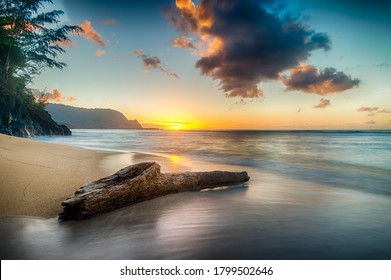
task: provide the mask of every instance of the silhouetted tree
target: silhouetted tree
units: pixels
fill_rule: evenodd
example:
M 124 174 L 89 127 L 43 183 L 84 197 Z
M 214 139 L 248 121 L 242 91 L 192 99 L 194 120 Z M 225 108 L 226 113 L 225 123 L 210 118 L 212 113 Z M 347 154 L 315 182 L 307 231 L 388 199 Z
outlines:
M 67 35 L 71 32 L 83 32 L 79 26 L 60 25 L 59 17 L 64 13 L 59 10 L 45 11 L 44 6 L 47 3 L 52 3 L 52 0 L 0 0 L 0 84 L 3 90 L 15 92 L 20 84 L 24 84 L 32 79 L 33 76 L 39 74 L 43 68 L 47 67 L 52 68 L 63 68 L 67 64 L 56 60 L 59 54 L 65 52 L 61 46 L 61 42 L 71 41 Z
M 59 18 L 64 13 L 59 10 L 48 11 L 44 5 L 54 2 L 51 0 L 0 0 L 0 133 L 23 136 L 29 129 L 32 134 L 34 129 L 40 133 L 49 133 L 70 134 L 69 129 L 58 126 L 45 111 L 43 102 L 36 102 L 31 90 L 25 86 L 31 82 L 34 76 L 40 74 L 43 68 L 64 68 L 66 64 L 57 60 L 59 54 L 65 52 L 60 43 L 70 43 L 69 33 L 78 33 L 83 31 L 79 26 L 61 25 Z

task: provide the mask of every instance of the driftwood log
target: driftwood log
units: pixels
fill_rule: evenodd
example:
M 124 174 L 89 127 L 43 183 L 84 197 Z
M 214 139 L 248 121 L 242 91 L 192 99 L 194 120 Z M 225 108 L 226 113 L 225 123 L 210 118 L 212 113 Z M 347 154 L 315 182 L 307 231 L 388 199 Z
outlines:
M 186 191 L 196 191 L 201 189 L 230 184 L 247 182 L 249 179 L 247 172 L 231 172 L 223 171 L 201 172 L 165 173 L 160 173 L 160 165 L 154 162 L 147 162 L 129 166 L 120 170 L 116 173 L 112 175 L 93 182 L 78 189 L 73 196 L 62 202 L 63 211 L 59 216 L 59 220 L 81 219 L 94 214 L 106 212 L 132 204 L 163 196 L 172 193 L 176 193 Z

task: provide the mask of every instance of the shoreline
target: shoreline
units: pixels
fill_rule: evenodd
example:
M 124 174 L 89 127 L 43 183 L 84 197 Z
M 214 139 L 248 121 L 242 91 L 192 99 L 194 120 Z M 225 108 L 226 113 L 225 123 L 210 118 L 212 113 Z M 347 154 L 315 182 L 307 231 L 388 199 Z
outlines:
M 303 170 L 290 163 L 273 166 L 273 161 L 267 160 L 255 167 L 242 165 L 240 160 L 234 165 L 235 160 L 205 156 L 197 157 L 196 152 L 186 153 L 186 149 L 161 149 L 158 140 L 149 145 L 128 145 L 129 150 L 124 153 L 112 153 L 92 150 L 0 135 L 0 183 L 2 194 L 0 198 L 0 234 L 2 238 L 0 249 L 1 259 L 195 259 L 390 259 L 390 251 L 383 245 L 390 241 L 389 230 L 391 226 L 390 196 L 373 192 L 374 188 L 381 190 L 389 185 L 390 180 L 377 173 L 370 176 L 362 169 L 336 171 L 315 165 L 313 169 Z M 247 170 L 251 179 L 244 187 L 226 189 L 220 188 L 202 192 L 185 192 L 164 196 L 105 213 L 95 218 L 60 223 L 56 216 L 61 210 L 62 199 L 71 195 L 81 186 L 106 175 L 110 175 L 127 165 L 141 161 L 154 161 L 162 166 L 162 172 L 204 171 L 219 170 L 236 171 Z M 13 193 L 13 197 L 7 200 L 7 193 Z M 85 138 L 85 144 L 95 137 Z M 113 147 L 118 139 L 112 138 Z M 232 150 L 226 149 L 224 153 L 229 154 Z M 133 146 L 139 150 L 131 152 Z M 255 153 L 260 161 L 263 157 Z M 9 206 L 3 206 L 5 200 Z
M 217 170 L 238 171 L 239 166 L 200 161 L 177 155 L 166 155 L 143 152 L 119 152 L 104 150 L 93 150 L 74 146 L 52 143 L 0 134 L 0 190 L 1 194 L 0 201 L 0 216 L 16 216 L 46 218 L 53 218 L 62 212 L 61 202 L 73 195 L 77 189 L 93 181 L 113 174 L 122 168 L 132 164 L 148 161 L 152 161 L 160 164 L 162 173 L 194 171 L 212 171 Z
M 92 151 L 81 148 L 43 142 L 0 134 L 0 190 L 1 194 L 0 201 L 0 216 L 28 216 L 46 218 L 52 218 L 62 211 L 61 202 L 74 193 L 79 187 L 102 177 L 110 175 L 111 171 L 102 167 L 100 163 L 106 156 L 113 155 L 114 153 Z

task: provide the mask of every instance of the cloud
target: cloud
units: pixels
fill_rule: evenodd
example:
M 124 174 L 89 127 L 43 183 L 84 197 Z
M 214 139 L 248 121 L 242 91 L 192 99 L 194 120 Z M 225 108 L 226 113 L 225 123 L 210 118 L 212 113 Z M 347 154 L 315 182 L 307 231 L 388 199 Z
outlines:
M 377 123 L 373 120 L 371 120 L 365 123 L 365 124 L 369 125 L 373 125 Z
M 74 96 L 64 97 L 60 90 L 56 88 L 51 92 L 41 91 L 37 89 L 33 89 L 32 91 L 35 98 L 37 102 L 49 103 L 50 102 L 60 103 L 60 104 L 65 100 L 72 102 L 77 100 L 78 99 Z
M 68 101 L 72 102 L 77 100 L 77 97 L 73 96 L 70 96 L 66 98 Z
M 118 20 L 114 19 L 105 19 L 98 22 L 102 25 L 116 25 L 120 22 Z
M 359 107 L 361 108 L 357 109 L 357 112 L 375 112 L 379 110 L 379 107 Z
M 147 56 L 147 55 L 142 58 L 143 60 L 144 65 L 147 70 L 156 69 L 161 69 L 161 62 L 159 58 L 155 56 Z
M 263 96 L 263 92 L 259 85 L 261 82 L 282 80 L 280 73 L 298 66 L 310 56 L 311 52 L 318 49 L 329 50 L 331 43 L 328 34 L 317 32 L 301 22 L 279 12 L 279 9 L 271 10 L 267 8 L 270 0 L 248 0 L 244 1 L 234 0 L 200 0 L 198 5 L 190 0 L 176 0 L 176 9 L 165 9 L 165 16 L 176 28 L 182 36 L 195 35 L 199 43 L 195 44 L 200 50 L 201 58 L 196 62 L 196 66 L 202 74 L 211 77 L 218 82 L 219 87 L 227 97 L 238 96 L 242 98 Z M 338 82 L 337 86 L 329 88 L 329 90 L 341 91 L 345 88 Z M 337 72 L 339 77 L 343 79 L 342 72 Z
M 132 53 L 138 57 L 142 56 L 143 54 L 143 50 L 142 49 L 138 49 L 136 50 Z
M 62 47 L 69 47 L 73 48 L 74 47 L 74 43 L 69 39 L 65 40 L 55 41 L 54 44 L 59 46 Z
M 144 69 L 144 70 L 147 74 L 150 70 L 158 70 L 162 71 L 165 75 L 174 77 L 179 78 L 179 76 L 174 72 L 172 72 L 164 68 L 163 68 L 161 60 L 156 56 L 147 55 L 143 54 L 143 50 L 141 49 L 137 49 L 132 53 L 143 61 Z
M 62 101 L 64 98 L 62 94 L 59 90 L 55 88 L 52 92 L 42 92 L 37 89 L 33 89 L 33 94 L 35 97 L 36 101 L 46 103 L 52 101 L 56 102 L 57 103 L 62 103 Z
M 368 116 L 373 116 L 378 113 L 391 113 L 391 109 L 386 108 L 382 109 L 381 109 L 378 107 L 359 107 L 361 108 L 357 109 L 357 112 L 369 112 Z
M 321 71 L 318 70 L 316 66 L 312 65 L 305 65 L 303 64 L 299 66 L 290 70 L 290 76 L 283 76 L 282 80 L 286 87 L 286 90 L 297 90 L 302 91 L 308 93 L 314 93 L 322 96 L 340 92 L 356 87 L 360 84 L 360 80 L 354 79 L 342 72 L 338 71 L 332 67 L 328 67 Z
M 163 73 L 164 71 L 165 75 L 170 76 L 177 78 L 179 78 L 179 76 L 174 72 L 172 72 L 164 70 Z
M 100 57 L 106 55 L 106 50 L 102 50 L 98 49 L 96 52 L 96 56 Z
M 326 108 L 326 107 L 331 105 L 330 101 L 331 100 L 322 98 L 321 97 L 320 102 L 318 105 L 314 106 L 314 108 Z
M 172 40 L 171 41 L 172 46 L 175 47 L 183 48 L 188 49 L 193 49 L 196 47 L 193 45 L 194 44 L 190 42 L 191 38 L 188 38 L 186 37 L 181 36 L 177 38 Z
M 85 22 L 79 25 L 83 30 L 84 32 L 79 34 L 82 36 L 86 39 L 91 41 L 100 46 L 104 48 L 105 44 L 102 37 L 93 27 L 90 21 L 86 20 L 85 21 Z

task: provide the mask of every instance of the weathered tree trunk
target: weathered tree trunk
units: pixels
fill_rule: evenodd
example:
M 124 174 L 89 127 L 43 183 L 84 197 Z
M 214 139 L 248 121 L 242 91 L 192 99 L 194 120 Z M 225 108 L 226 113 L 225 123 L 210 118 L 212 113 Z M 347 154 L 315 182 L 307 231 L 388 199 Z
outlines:
M 162 196 L 172 193 L 176 193 L 186 191 L 195 191 L 210 187 L 236 183 L 242 183 L 249 180 L 248 172 L 229 172 L 223 171 L 201 172 L 167 173 L 160 173 L 160 165 L 153 162 L 148 162 L 129 166 L 120 170 L 116 173 L 110 176 L 100 179 L 80 188 L 76 192 L 74 196 L 69 198 L 62 202 L 63 211 L 59 216 L 59 220 L 81 219 L 94 214 L 106 212 L 128 205 Z

